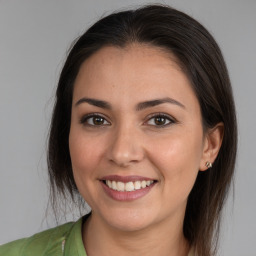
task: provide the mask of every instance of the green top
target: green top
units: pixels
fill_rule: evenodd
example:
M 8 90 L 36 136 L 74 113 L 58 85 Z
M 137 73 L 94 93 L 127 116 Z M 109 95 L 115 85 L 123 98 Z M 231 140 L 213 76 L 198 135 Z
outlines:
M 82 239 L 82 225 L 83 221 L 87 216 L 83 217 L 85 218 L 80 218 L 77 222 L 73 223 L 74 222 L 67 223 L 57 227 L 36 234 L 31 237 L 18 240 L 0 246 L 0 255 L 3 256 L 69 256 L 73 255 L 80 256 L 87 256 L 85 250 Z
M 0 256 L 87 256 L 83 243 L 82 238 L 82 225 L 89 215 L 86 215 L 78 220 L 77 222 L 70 222 L 54 228 L 38 233 L 28 238 L 25 238 L 8 243 L 0 246 Z M 194 256 L 193 250 L 191 250 L 188 256 Z

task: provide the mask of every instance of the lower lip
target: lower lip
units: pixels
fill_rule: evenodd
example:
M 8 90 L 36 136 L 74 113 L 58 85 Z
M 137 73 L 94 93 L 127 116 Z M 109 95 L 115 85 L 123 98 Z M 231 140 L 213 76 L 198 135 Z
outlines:
M 109 196 L 113 199 L 119 201 L 132 201 L 140 198 L 148 194 L 155 184 L 156 183 L 152 183 L 151 185 L 141 189 L 133 191 L 128 192 L 118 191 L 114 190 L 110 188 L 103 182 L 101 182 L 102 185 L 104 190 L 107 194 Z

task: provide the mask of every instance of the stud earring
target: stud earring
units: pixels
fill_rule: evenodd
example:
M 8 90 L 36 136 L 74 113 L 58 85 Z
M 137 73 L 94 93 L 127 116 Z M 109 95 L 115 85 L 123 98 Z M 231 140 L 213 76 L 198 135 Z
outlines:
M 212 163 L 208 161 L 207 161 L 205 165 L 206 165 L 207 168 L 211 168 L 212 167 Z

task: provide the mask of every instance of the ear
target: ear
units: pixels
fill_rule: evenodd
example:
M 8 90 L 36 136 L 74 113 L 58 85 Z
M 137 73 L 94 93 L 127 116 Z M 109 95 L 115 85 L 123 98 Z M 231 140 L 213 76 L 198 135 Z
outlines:
M 204 140 L 203 151 L 201 160 L 200 165 L 200 171 L 205 171 L 210 167 L 206 165 L 207 162 L 211 163 L 213 165 L 216 158 L 218 154 L 222 143 L 224 132 L 224 124 L 222 123 L 218 123 L 215 127 L 210 129 L 206 132 Z

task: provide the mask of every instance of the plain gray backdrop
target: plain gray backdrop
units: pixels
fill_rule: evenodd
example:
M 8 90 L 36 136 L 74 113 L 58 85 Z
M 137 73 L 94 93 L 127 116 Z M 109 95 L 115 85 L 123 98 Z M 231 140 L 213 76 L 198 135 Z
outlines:
M 235 196 L 233 202 L 230 195 L 225 212 L 222 230 L 220 255 L 229 256 L 256 256 L 256 171 L 255 167 L 256 123 L 256 101 L 256 0 L 186 0 L 152 1 L 128 0 L 69 0 L 0 0 L 0 132 L 0 243 L 31 235 L 53 225 L 54 221 L 51 215 L 45 220 L 45 212 L 48 196 L 48 187 L 46 161 L 46 141 L 53 102 L 53 96 L 59 73 L 71 42 L 87 28 L 103 15 L 117 9 L 137 6 L 148 3 L 165 3 L 184 11 L 198 20 L 211 32 L 221 47 L 229 70 L 234 92 L 237 110 L 239 127 L 239 147 L 235 181 Z

